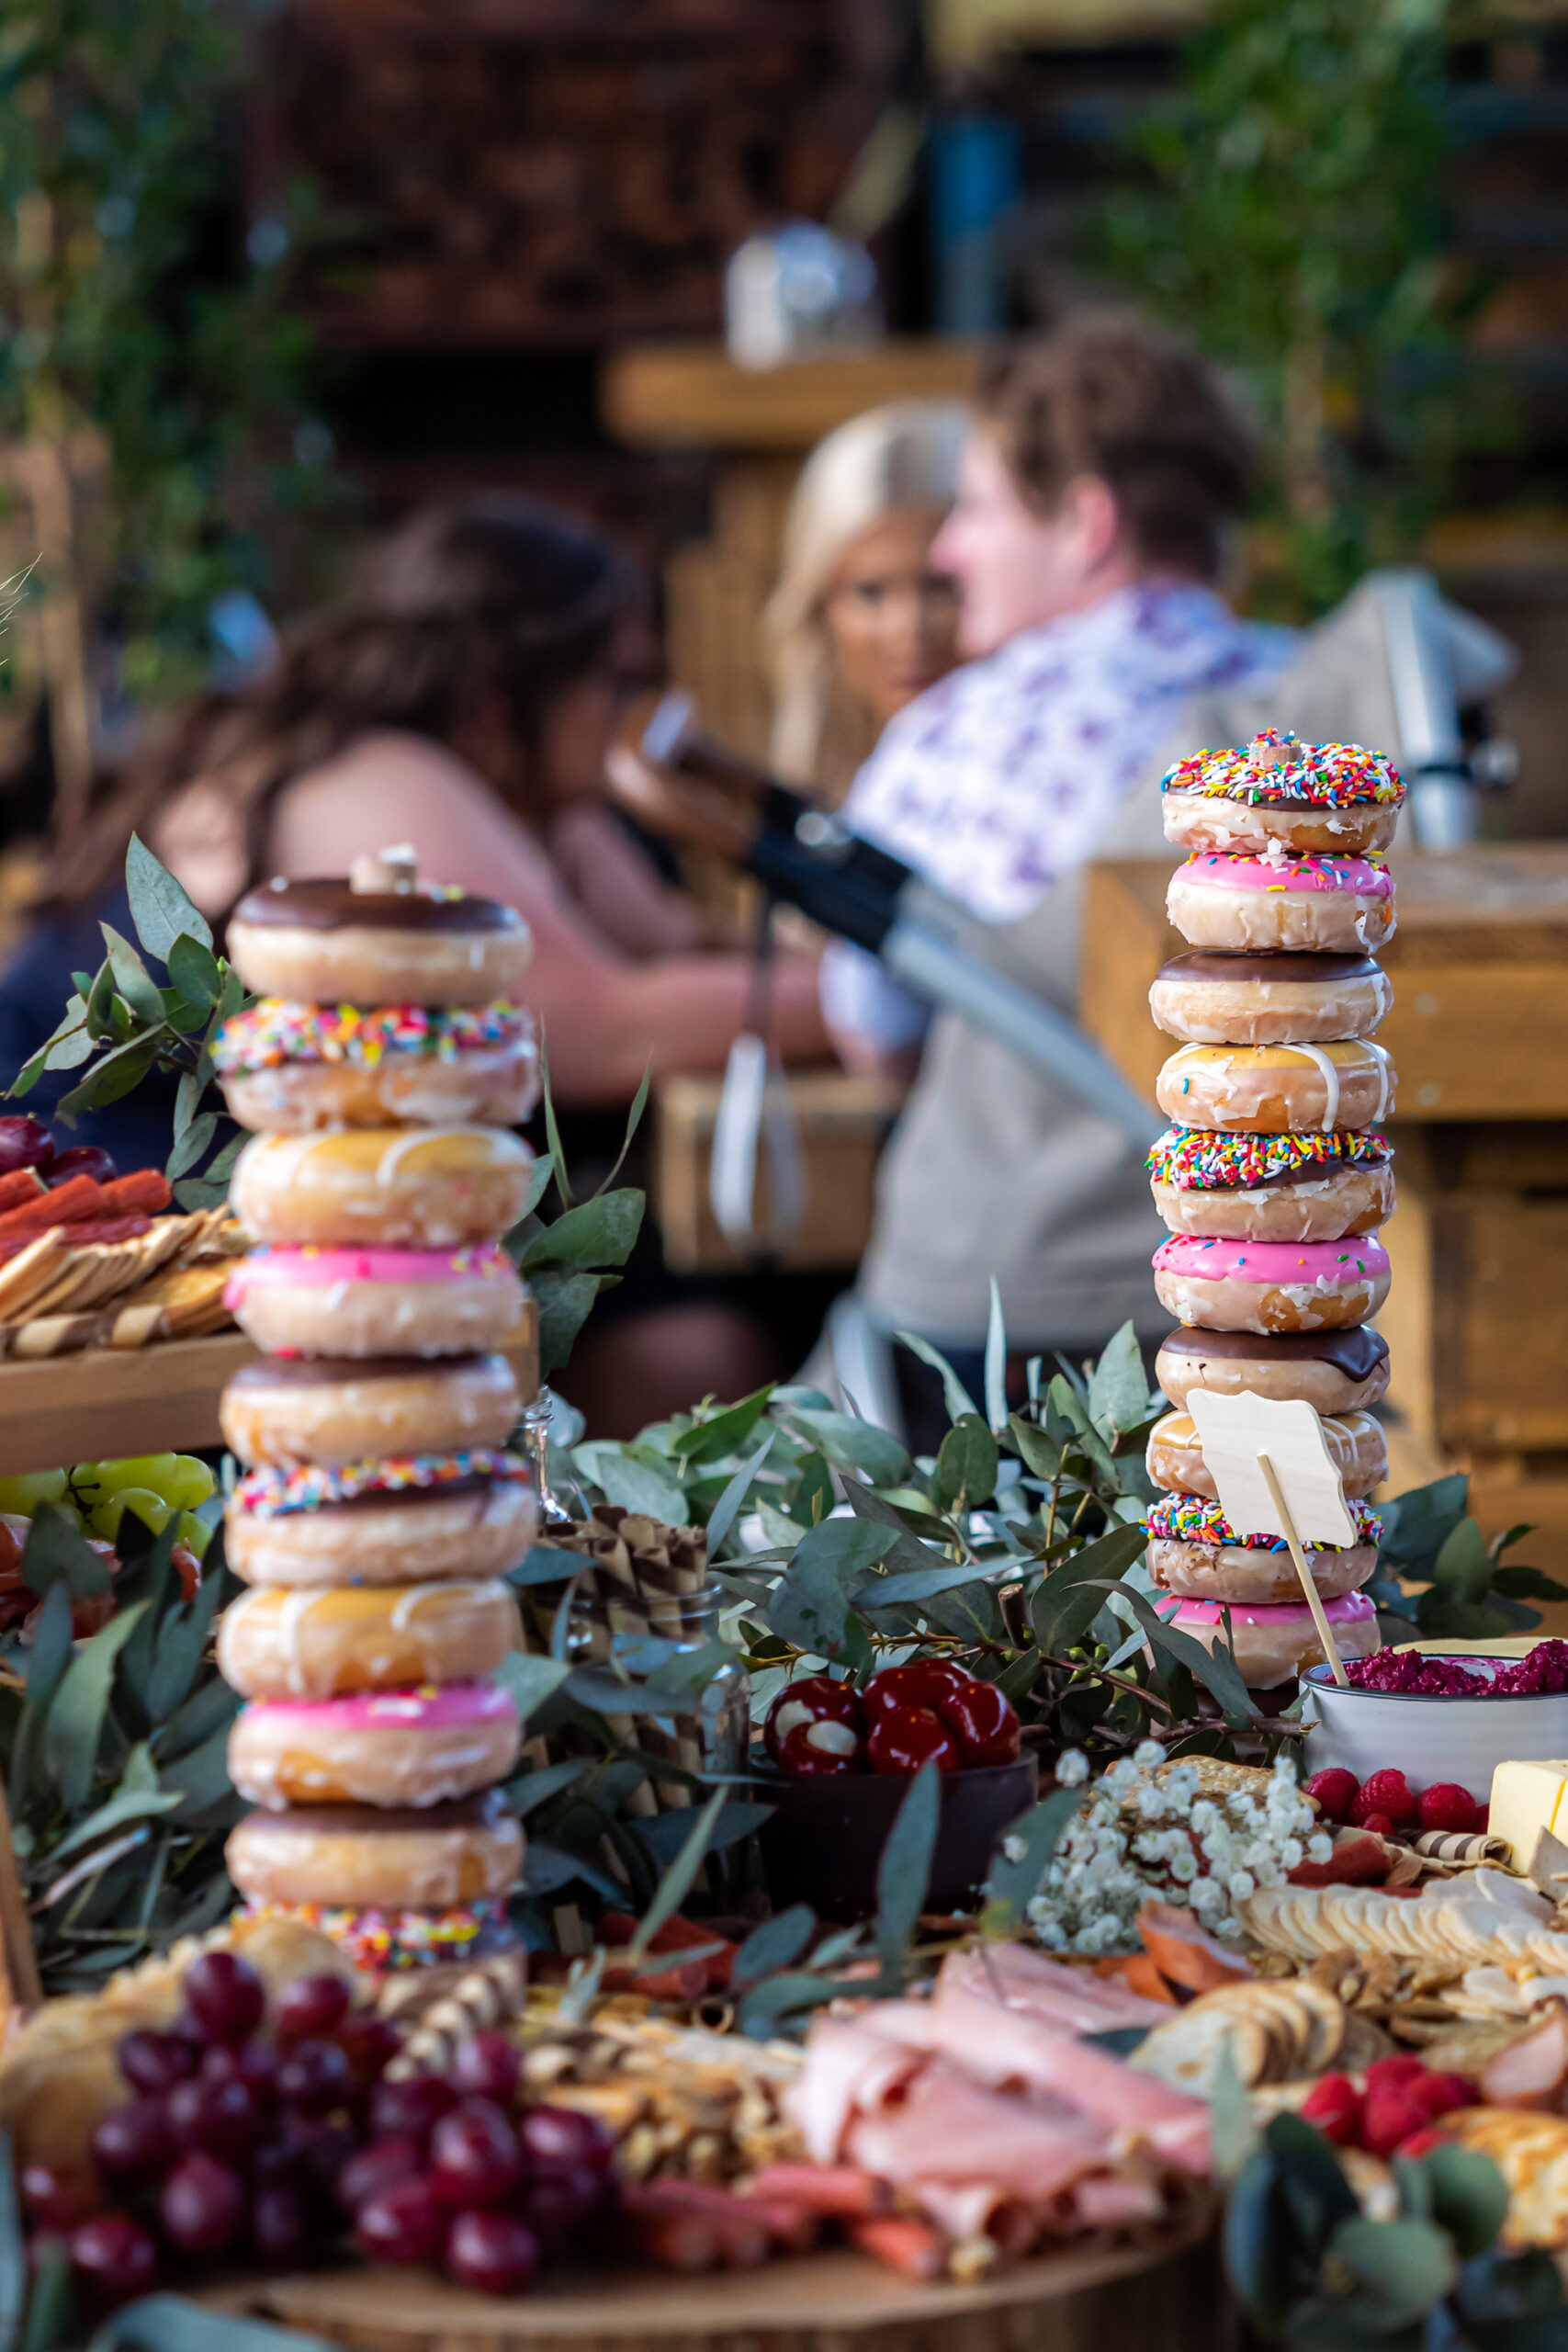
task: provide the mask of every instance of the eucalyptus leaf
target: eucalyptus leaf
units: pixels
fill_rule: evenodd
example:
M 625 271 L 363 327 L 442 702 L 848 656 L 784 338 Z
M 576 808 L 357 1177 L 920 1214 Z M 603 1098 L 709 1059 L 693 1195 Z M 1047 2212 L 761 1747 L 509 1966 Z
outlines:
M 642 1193 L 629 1188 L 597 1195 L 568 1210 L 528 1239 L 516 1258 L 520 1272 L 527 1275 L 536 1269 L 576 1273 L 591 1268 L 623 1265 L 629 1257 L 641 1227 L 645 1204 Z
M 504 1581 L 518 1589 L 564 1582 L 581 1571 L 584 1556 L 558 1546 L 537 1544 L 531 1546 L 520 1564 L 505 1573 Z
M 636 1512 L 644 1513 L 669 1526 L 688 1524 L 687 1500 L 676 1478 L 633 1457 L 611 1441 L 596 1441 L 573 1449 L 573 1457 L 610 1501 Z
M 570 1359 L 571 1349 L 604 1282 L 597 1273 L 568 1272 L 541 1269 L 530 1274 L 528 1287 L 538 1314 L 540 1372 L 546 1379 L 563 1369 Z
M 1130 1318 L 1115 1333 L 1090 1371 L 1087 1406 L 1091 1421 L 1107 1442 L 1111 1445 L 1144 1421 L 1148 1414 L 1149 1385 L 1134 1328 Z
M 166 1160 L 164 1172 L 171 1182 L 195 1167 L 210 1147 L 217 1131 L 219 1122 L 217 1113 L 207 1112 L 192 1119 L 176 1137 Z
M 222 974 L 209 946 L 187 932 L 172 940 L 165 959 L 171 980 L 189 1005 L 208 1010 L 217 1004 L 222 992 Z
M 797 1557 L 773 1591 L 766 1617 L 771 1629 L 802 1651 L 830 1660 L 841 1650 L 847 1634 L 848 1600 L 841 1577 L 829 1563 L 820 1556 L 801 1560 Z
M 931 1567 L 870 1578 L 855 1589 L 852 1598 L 855 1607 L 872 1611 L 897 1606 L 918 1604 L 955 1589 L 962 1589 L 976 1581 L 974 1563 L 954 1563 L 933 1559 Z
M 166 962 L 175 941 L 183 934 L 211 949 L 212 930 L 173 875 L 133 832 L 126 855 L 126 879 L 133 922 L 143 948 L 157 959 Z
M 941 1513 L 960 1514 L 984 1504 L 994 1494 L 998 1459 L 996 1440 L 989 1426 L 977 1415 L 964 1415 L 955 1422 L 942 1441 L 937 1455 L 932 1486 L 933 1501 Z
M 769 1804 L 730 1798 L 718 1807 L 706 1838 L 705 1853 L 721 1852 L 756 1833 L 776 1809 Z M 649 1850 L 657 1866 L 668 1866 L 683 1840 L 683 1826 L 694 1818 L 689 1807 L 640 1817 L 631 1823 L 633 1832 Z
M 1084 1640 L 1104 1600 L 1104 1584 L 1123 1578 L 1126 1571 L 1147 1552 L 1147 1535 L 1141 1525 L 1126 1524 L 1116 1527 L 1049 1568 L 1030 1599 L 1029 1618 L 1043 1650 L 1058 1655 Z
M 765 1410 L 774 1385 L 770 1383 L 732 1405 L 701 1418 L 673 1438 L 672 1451 L 689 1464 L 714 1462 L 736 1453 L 751 1433 Z
M 803 1425 L 829 1462 L 840 1470 L 863 1472 L 874 1487 L 896 1484 L 908 1475 L 911 1466 L 908 1451 L 898 1439 L 874 1426 L 845 1413 L 796 1407 L 791 1410 L 790 1419 Z
M 85 1802 L 92 1784 L 102 1727 L 118 1654 L 150 1605 L 141 1600 L 122 1611 L 82 1646 L 65 1673 L 51 1702 L 44 1730 L 44 1759 L 66 1810 L 74 1810 Z
M 1415 2160 L 1424 2180 L 1431 2218 L 1450 2233 L 1461 2258 L 1470 2259 L 1483 2253 L 1496 2241 L 1507 2216 L 1509 2194 L 1506 2183 L 1495 2163 L 1481 2152 L 1442 2142 Z
M 100 923 L 115 988 L 139 1020 L 155 1028 L 164 1024 L 164 1008 L 163 997 L 134 946 L 107 923 Z
M 1086 1792 L 1082 1789 L 1058 1788 L 1041 1800 L 1010 1827 L 993 1857 L 986 1885 L 982 1926 L 987 1937 L 1012 1935 L 1022 1930 L 1028 1903 L 1038 1893 L 1043 1877 L 1069 1823 L 1081 1809 Z
M 144 1790 L 119 1792 L 96 1810 L 49 1850 L 51 1865 L 129 1822 L 172 1811 L 181 1804 L 183 1792 L 179 1790 Z
M 1232 1656 L 1219 1643 L 1212 1649 L 1162 1620 L 1142 1596 L 1124 1587 L 1123 1595 L 1143 1629 L 1156 1648 L 1176 1660 L 1207 1688 L 1219 1704 L 1224 1719 L 1232 1729 L 1242 1729 L 1260 1717 Z
M 32 1648 L 27 1663 L 27 1697 L 29 1707 L 37 1711 L 41 1720 L 74 1654 L 71 1597 L 68 1584 L 62 1577 L 49 1589 L 36 1625 Z
M 927 1761 L 912 1779 L 879 1858 L 876 1878 L 877 1910 L 874 1929 L 884 1984 L 890 1987 L 901 1983 L 904 1957 L 925 1904 L 940 1822 L 942 1796 L 940 1776 L 936 1764 Z
M 707 1552 L 710 1561 L 717 1555 L 726 1540 L 756 1476 L 773 1447 L 773 1433 L 771 1429 L 761 1443 L 731 1476 L 710 1513 L 707 1524 Z
M 800 1902 L 771 1917 L 750 1933 L 739 1948 L 732 1968 L 732 1982 L 742 1986 L 791 1966 L 808 1947 L 817 1923 L 808 1905 Z
M 503 1790 L 503 1797 L 509 1810 L 519 1817 L 525 1817 L 539 1806 L 581 1780 L 591 1768 L 592 1759 L 588 1758 L 570 1758 L 552 1765 L 539 1768 L 507 1783 Z
M 167 1768 L 180 1799 L 175 1816 L 181 1821 L 203 1815 L 233 1793 L 227 1765 L 229 1727 L 223 1724 Z
M 653 1936 L 677 1911 L 689 1892 L 709 1846 L 709 1839 L 726 1802 L 723 1790 L 716 1791 L 694 1819 L 675 1856 L 667 1868 L 632 1939 L 628 1954 L 629 1963 L 635 1967 L 649 1951 Z
M 206 1574 L 192 1601 L 171 1613 L 161 1626 L 146 1693 L 147 1711 L 153 1724 L 164 1720 L 186 1700 L 197 1675 L 220 1602 L 222 1582 L 220 1575 Z
M 926 1340 L 913 1332 L 899 1330 L 895 1335 L 897 1340 L 930 1368 L 937 1372 L 942 1382 L 945 1405 L 951 1420 L 955 1421 L 963 1416 L 977 1416 L 977 1407 L 945 1356 Z
M 1344 2301 L 1359 2306 L 1366 2324 L 1379 2334 L 1391 2333 L 1420 2319 L 1449 2292 L 1458 2275 L 1458 2258 L 1448 2233 L 1432 2222 L 1408 2219 L 1376 2222 L 1359 2216 L 1338 2223 L 1328 2242 L 1327 2260 L 1352 2277 L 1359 2290 Z
M 62 1098 L 56 1106 L 56 1115 L 71 1125 L 79 1111 L 105 1106 L 134 1090 L 157 1058 L 158 1044 L 155 1036 L 141 1034 L 112 1048 L 93 1064 L 86 1078 Z
M 510 1692 L 525 1726 L 531 1716 L 567 1679 L 571 1670 L 564 1660 L 513 1651 L 504 1658 L 492 1678 L 497 1686 Z

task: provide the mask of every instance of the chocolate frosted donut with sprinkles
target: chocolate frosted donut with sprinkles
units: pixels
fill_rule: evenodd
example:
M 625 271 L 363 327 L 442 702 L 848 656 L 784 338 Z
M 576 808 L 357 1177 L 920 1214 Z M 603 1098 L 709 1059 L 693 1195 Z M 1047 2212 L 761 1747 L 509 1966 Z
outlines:
M 531 1470 L 522 1457 L 499 1449 L 478 1447 L 449 1452 L 391 1455 L 335 1464 L 258 1465 L 238 1482 L 226 1508 L 227 1556 L 237 1576 L 251 1585 L 311 1589 L 338 1584 L 362 1587 L 424 1583 L 446 1577 L 501 1576 L 523 1560 L 536 1534 L 536 1505 Z
M 1395 1206 L 1391 1145 L 1377 1129 L 1270 1133 L 1190 1128 L 1176 1125 L 1157 1139 L 1147 1159 L 1155 1205 L 1172 1233 L 1258 1241 L 1317 1241 L 1376 1232 Z
M 370 1011 L 264 998 L 223 1024 L 212 1056 L 231 1112 L 241 1124 L 254 1130 L 296 1133 L 337 1126 L 375 1127 L 407 1122 L 439 1125 L 477 1121 L 511 1127 L 527 1119 L 538 1097 L 538 1064 L 532 1016 L 505 1002 L 441 1009 L 402 1004 Z
M 1387 757 L 1350 743 L 1311 744 L 1270 728 L 1244 747 L 1200 752 L 1175 764 L 1162 781 L 1164 827 L 1168 840 L 1189 850 L 1269 850 L 1271 843 L 1294 852 L 1345 857 L 1386 848 L 1393 840 L 1404 794 L 1404 785 Z
M 1174 927 L 1195 947 L 1240 951 L 1280 949 L 1333 953 L 1375 949 L 1384 944 L 1395 929 L 1393 878 L 1379 855 L 1331 857 L 1271 850 L 1266 856 L 1196 851 L 1173 876 L 1168 892 L 1167 913 Z

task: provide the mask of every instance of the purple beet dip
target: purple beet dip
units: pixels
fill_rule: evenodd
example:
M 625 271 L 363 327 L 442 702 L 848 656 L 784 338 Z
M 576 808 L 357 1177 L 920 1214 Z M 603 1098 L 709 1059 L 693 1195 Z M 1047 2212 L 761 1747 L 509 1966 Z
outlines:
M 1346 1672 L 1351 1685 L 1357 1689 L 1405 1695 L 1476 1697 L 1568 1693 L 1568 1642 L 1550 1638 L 1536 1645 L 1523 1658 L 1505 1664 L 1494 1674 L 1479 1674 L 1461 1659 L 1427 1656 L 1411 1649 L 1382 1649 L 1364 1658 L 1347 1662 Z

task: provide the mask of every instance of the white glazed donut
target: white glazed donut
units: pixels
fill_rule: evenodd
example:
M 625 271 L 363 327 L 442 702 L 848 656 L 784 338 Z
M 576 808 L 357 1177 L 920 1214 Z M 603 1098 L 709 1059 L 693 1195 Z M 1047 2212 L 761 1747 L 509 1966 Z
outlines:
M 333 1910 L 429 1908 L 477 1904 L 509 1894 L 521 1871 L 525 1844 L 520 1827 L 492 1792 L 424 1809 L 311 1806 L 253 1813 L 231 1832 L 224 1852 L 230 1877 L 253 1905 L 323 1905 Z
M 1268 729 L 1243 748 L 1202 752 L 1177 763 L 1162 780 L 1164 826 L 1168 840 L 1190 849 L 1224 851 L 1278 844 L 1299 853 L 1348 856 L 1386 847 L 1393 838 L 1404 787 L 1387 758 L 1353 744 L 1304 744 L 1292 735 Z
M 220 1404 L 220 1428 L 229 1448 L 245 1465 L 343 1464 L 373 1457 L 502 1447 L 517 1422 L 521 1407 L 515 1374 L 504 1355 L 490 1354 L 430 1359 L 413 1356 L 380 1360 L 272 1357 L 245 1365 L 226 1386 Z
M 520 1639 L 516 1605 L 504 1583 L 451 1578 L 420 1585 L 306 1589 L 254 1588 L 229 1606 L 219 1623 L 218 1661 L 223 1679 L 244 1697 L 325 1699 L 436 1683 L 476 1680 L 491 1675 Z
M 463 1355 L 501 1346 L 517 1338 L 525 1309 L 525 1291 L 512 1261 L 499 1246 L 448 1250 L 298 1247 L 256 1249 L 234 1266 L 224 1291 L 224 1303 L 250 1340 L 268 1354 L 345 1358 Z
M 1148 1442 L 1145 1465 L 1156 1485 L 1181 1496 L 1217 1499 L 1217 1489 L 1205 1463 L 1196 1426 L 1189 1412 L 1168 1413 L 1155 1426 Z M 1330 1454 L 1340 1474 L 1345 1494 L 1353 1498 L 1365 1498 L 1388 1477 L 1386 1445 L 1382 1427 L 1370 1413 L 1357 1409 L 1342 1417 L 1325 1417 L 1321 1423 Z M 1267 1599 L 1285 1596 L 1259 1593 L 1239 1596 Z M 1173 1589 L 1196 1590 L 1195 1586 L 1173 1585 Z
M 1155 1205 L 1171 1231 L 1195 1237 L 1272 1241 L 1326 1240 L 1379 1230 L 1395 1206 L 1390 1147 L 1380 1132 L 1370 1130 L 1269 1134 L 1174 1126 L 1156 1140 L 1148 1159 Z
M 1244 954 L 1197 950 L 1167 961 L 1151 986 L 1149 1001 L 1155 1023 L 1168 1035 L 1192 1043 L 1262 1045 L 1324 1042 L 1372 1035 L 1393 1002 L 1392 983 L 1372 957 L 1360 954 L 1325 955 L 1265 950 Z
M 228 952 L 247 989 L 260 996 L 315 1005 L 468 1007 L 515 1001 L 532 954 L 529 929 L 516 910 L 490 899 L 419 888 L 356 890 L 343 877 L 276 881 L 242 898 L 228 926 Z
M 1167 911 L 1170 922 L 1194 947 L 1247 951 L 1272 948 L 1333 953 L 1374 949 L 1386 942 L 1395 929 L 1393 882 L 1386 866 L 1371 859 L 1280 855 L 1273 859 L 1200 851 L 1176 870 L 1168 890 Z
M 1296 853 L 1347 856 L 1386 849 L 1393 841 L 1399 811 L 1373 807 L 1326 812 L 1302 801 L 1251 806 L 1189 792 L 1167 791 L 1163 806 L 1164 830 L 1168 842 L 1190 851 L 1236 851 L 1266 854 L 1269 843 L 1277 843 Z
M 1394 1104 L 1394 1073 L 1388 1051 L 1371 1040 L 1348 1040 L 1257 1046 L 1185 1043 L 1164 1063 L 1156 1082 L 1156 1100 L 1166 1114 L 1189 1127 L 1278 1133 L 1308 1129 L 1361 1128 L 1381 1125 Z
M 464 1683 L 443 1689 L 409 1690 L 317 1702 L 277 1700 L 254 1702 L 243 1708 L 231 1731 L 226 1757 L 231 1781 L 245 1800 L 276 1811 L 291 1804 L 341 1804 L 423 1808 L 483 1791 L 507 1777 L 516 1760 L 522 1732 L 516 1705 L 509 1693 L 489 1683 Z
M 1373 1236 L 1315 1242 L 1251 1242 L 1174 1235 L 1154 1255 L 1156 1293 L 1164 1306 L 1182 1322 L 1213 1330 L 1242 1330 L 1266 1334 L 1350 1328 L 1371 1319 L 1387 1297 L 1391 1278 L 1388 1256 Z
M 1212 1600 L 1187 1600 L 1168 1622 L 1212 1649 L 1223 1643 L 1224 1611 L 1229 1608 L 1232 1645 L 1238 1668 L 1249 1688 L 1267 1691 L 1299 1676 L 1307 1668 L 1325 1662 L 1311 1610 L 1304 1600 L 1292 1603 L 1222 1604 Z M 1324 1601 L 1325 1611 L 1343 1658 L 1362 1657 L 1382 1646 L 1375 1608 L 1370 1598 L 1359 1590 Z
M 537 1054 L 530 1014 L 503 1003 L 436 1010 L 403 1005 L 364 1012 L 350 1005 L 319 1005 L 265 999 L 224 1023 L 212 1056 L 231 1110 L 239 1124 L 254 1130 L 298 1133 L 339 1126 L 383 1126 L 405 1122 L 446 1125 L 467 1121 L 514 1126 L 527 1119 L 539 1095 Z
M 503 1575 L 525 1558 L 536 1532 L 536 1498 L 531 1475 L 520 1456 L 478 1447 L 446 1454 L 389 1456 L 340 1465 L 263 1466 L 240 1480 L 226 1508 L 227 1562 L 243 1580 L 253 1585 L 318 1589 L 330 1586 L 399 1587 Z
M 1177 1329 L 1167 1336 L 1156 1357 L 1156 1378 L 1175 1407 L 1184 1409 L 1190 1391 L 1197 1386 L 1228 1395 L 1253 1394 L 1280 1400 L 1302 1399 L 1325 1416 L 1341 1417 L 1376 1403 L 1388 1389 L 1389 1367 L 1387 1345 L 1374 1329 L 1363 1328 L 1260 1337 L 1243 1332 L 1198 1328 Z
M 256 1135 L 238 1157 L 231 1184 L 231 1206 L 252 1238 L 268 1244 L 330 1246 L 343 1243 L 437 1250 L 494 1241 L 519 1220 L 529 1187 L 533 1155 L 520 1139 L 503 1128 L 474 1125 L 413 1126 Z

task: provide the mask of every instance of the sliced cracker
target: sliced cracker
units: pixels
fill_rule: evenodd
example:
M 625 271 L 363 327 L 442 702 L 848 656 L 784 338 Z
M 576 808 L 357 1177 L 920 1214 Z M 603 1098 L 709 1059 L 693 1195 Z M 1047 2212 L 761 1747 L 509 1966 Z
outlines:
M 1132 2057 L 1130 2064 L 1156 2075 L 1172 2086 L 1204 2098 L 1211 2095 L 1223 2053 L 1228 2045 L 1236 2074 L 1247 2087 L 1265 2079 L 1270 2054 L 1269 2036 L 1255 2018 L 1237 2015 L 1229 2006 L 1211 2006 L 1207 1996 L 1168 2022 L 1153 2030 Z

